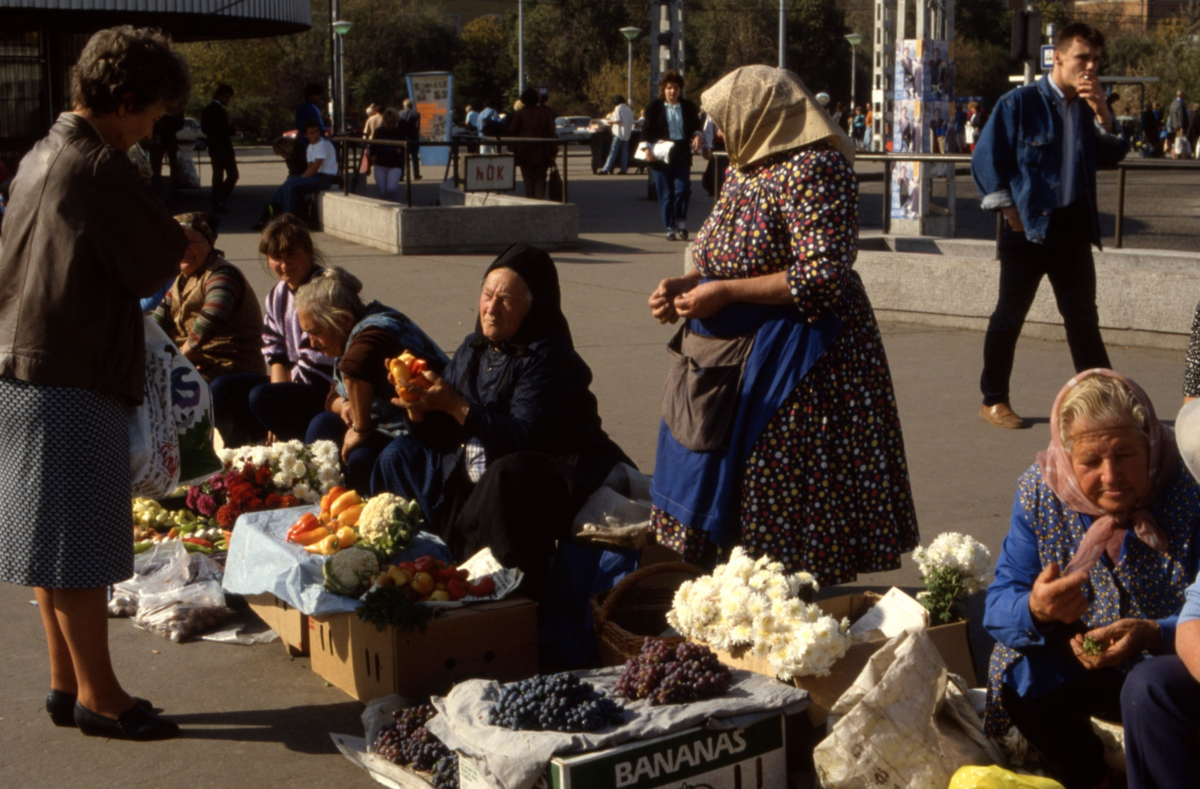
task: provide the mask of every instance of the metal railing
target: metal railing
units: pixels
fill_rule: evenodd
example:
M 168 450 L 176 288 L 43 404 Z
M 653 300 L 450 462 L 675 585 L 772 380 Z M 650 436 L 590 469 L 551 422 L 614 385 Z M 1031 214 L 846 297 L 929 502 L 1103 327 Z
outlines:
M 885 232 L 891 232 L 891 200 L 892 168 L 889 163 L 922 162 L 939 163 L 953 163 L 957 169 L 957 164 L 964 163 L 969 165 L 971 160 L 970 154 L 908 153 L 880 153 L 858 152 L 855 157 L 855 162 L 884 162 L 883 175 L 882 226 Z
M 1200 161 L 1175 160 L 1167 159 L 1158 160 L 1152 159 L 1127 159 L 1117 164 L 1118 174 L 1118 203 L 1116 215 L 1115 234 L 1115 248 L 1120 249 L 1123 245 L 1123 235 L 1126 177 L 1126 173 L 1131 170 L 1153 171 L 1158 170 L 1189 170 L 1200 174 Z
M 561 165 L 557 165 L 563 186 L 562 203 L 569 202 L 569 170 L 570 146 L 590 145 L 589 141 L 550 138 L 499 137 L 467 137 L 446 141 L 420 141 L 416 143 L 421 147 L 450 147 L 450 154 L 443 177 L 443 181 L 453 175 L 455 186 L 466 181 L 460 177 L 459 164 L 462 149 L 483 146 L 499 148 L 511 146 L 555 144 L 561 148 L 555 159 L 561 158 Z M 351 156 L 351 151 L 378 145 L 404 148 L 405 174 L 405 201 L 408 207 L 413 207 L 412 196 L 411 159 L 408 153 L 409 140 L 375 140 L 358 137 L 339 136 L 330 138 L 331 142 L 338 143 L 339 157 L 339 170 L 343 179 L 343 190 L 346 195 L 357 191 L 360 156 Z

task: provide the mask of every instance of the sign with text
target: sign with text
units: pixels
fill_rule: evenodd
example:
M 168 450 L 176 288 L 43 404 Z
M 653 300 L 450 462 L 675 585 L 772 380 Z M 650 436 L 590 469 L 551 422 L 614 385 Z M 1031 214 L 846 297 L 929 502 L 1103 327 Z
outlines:
M 1053 69 L 1053 55 L 1055 48 L 1053 45 L 1043 45 L 1040 52 L 1041 58 L 1041 66 L 1042 70 L 1049 71 Z
M 446 72 L 413 73 L 406 76 L 409 95 L 420 117 L 420 141 L 442 142 L 450 140 L 450 117 L 453 93 L 453 74 Z M 428 165 L 446 165 L 450 150 L 443 146 L 431 146 L 420 150 L 421 163 Z
M 465 157 L 465 192 L 494 191 L 509 191 L 515 188 L 515 157 L 511 155 L 469 155 Z

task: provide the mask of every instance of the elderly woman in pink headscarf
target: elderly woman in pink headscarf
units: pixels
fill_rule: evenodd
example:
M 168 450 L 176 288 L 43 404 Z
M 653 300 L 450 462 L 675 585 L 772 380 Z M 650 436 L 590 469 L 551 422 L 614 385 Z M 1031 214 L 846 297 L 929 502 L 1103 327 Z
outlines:
M 1152 654 L 1173 652 L 1175 627 L 1187 587 L 1197 575 L 1200 521 L 1200 487 L 1180 461 L 1172 433 L 1157 420 L 1152 403 L 1137 384 L 1112 370 L 1094 369 L 1071 378 L 1058 395 L 1050 419 L 1051 443 L 1019 480 L 1010 527 L 988 592 L 984 626 L 997 640 L 990 663 L 986 726 L 990 734 L 1001 736 L 1014 724 L 1038 753 L 1051 775 L 1070 789 L 1107 786 L 1102 744 L 1089 725 L 1091 716 L 1120 721 L 1120 695 L 1127 673 Z

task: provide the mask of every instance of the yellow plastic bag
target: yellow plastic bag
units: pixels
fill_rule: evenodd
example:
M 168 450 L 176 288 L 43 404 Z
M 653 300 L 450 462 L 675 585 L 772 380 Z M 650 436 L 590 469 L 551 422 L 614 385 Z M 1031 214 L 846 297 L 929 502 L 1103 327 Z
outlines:
M 1029 775 L 1017 774 L 995 765 L 989 766 L 965 766 L 955 772 L 947 789 L 1064 789 L 1063 785 L 1053 779 Z

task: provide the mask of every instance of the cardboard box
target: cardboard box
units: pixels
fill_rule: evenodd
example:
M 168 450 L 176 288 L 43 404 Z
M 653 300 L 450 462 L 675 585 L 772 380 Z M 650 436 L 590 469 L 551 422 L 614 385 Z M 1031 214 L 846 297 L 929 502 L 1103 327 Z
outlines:
M 472 678 L 486 678 L 506 682 L 524 679 L 538 673 L 537 604 L 521 597 L 509 599 L 457 608 L 428 623 L 427 630 L 402 633 L 390 627 L 380 631 L 351 613 L 309 617 L 309 644 L 312 670 L 325 679 L 363 702 L 393 693 L 414 699 L 446 694 L 456 682 Z
M 882 636 L 868 642 L 851 646 L 844 657 L 832 666 L 830 675 L 825 677 L 800 677 L 793 679 L 796 686 L 809 692 L 813 701 L 810 716 L 814 723 L 823 723 L 824 715 L 856 679 L 871 657 L 888 639 Z M 929 628 L 927 632 L 951 672 L 962 676 L 974 686 L 975 672 L 969 642 L 966 621 Z M 853 623 L 881 598 L 878 594 L 868 593 L 848 595 L 817 601 L 817 605 L 826 613 L 838 619 L 847 618 Z M 768 662 L 749 653 L 748 648 L 740 647 L 730 652 L 714 650 L 720 660 L 730 666 L 772 676 L 776 673 Z
M 308 617 L 271 593 L 258 595 L 246 595 L 245 598 L 251 609 L 273 630 L 279 635 L 287 651 L 293 656 L 303 656 L 309 654 L 309 636 Z
M 781 714 L 766 718 L 743 729 L 718 730 L 698 727 L 661 737 L 624 744 L 613 748 L 553 758 L 546 774 L 534 785 L 540 789 L 646 789 L 690 787 L 717 789 L 781 789 L 787 785 L 785 720 Z M 474 760 L 460 754 L 459 771 L 459 789 L 490 789 Z

